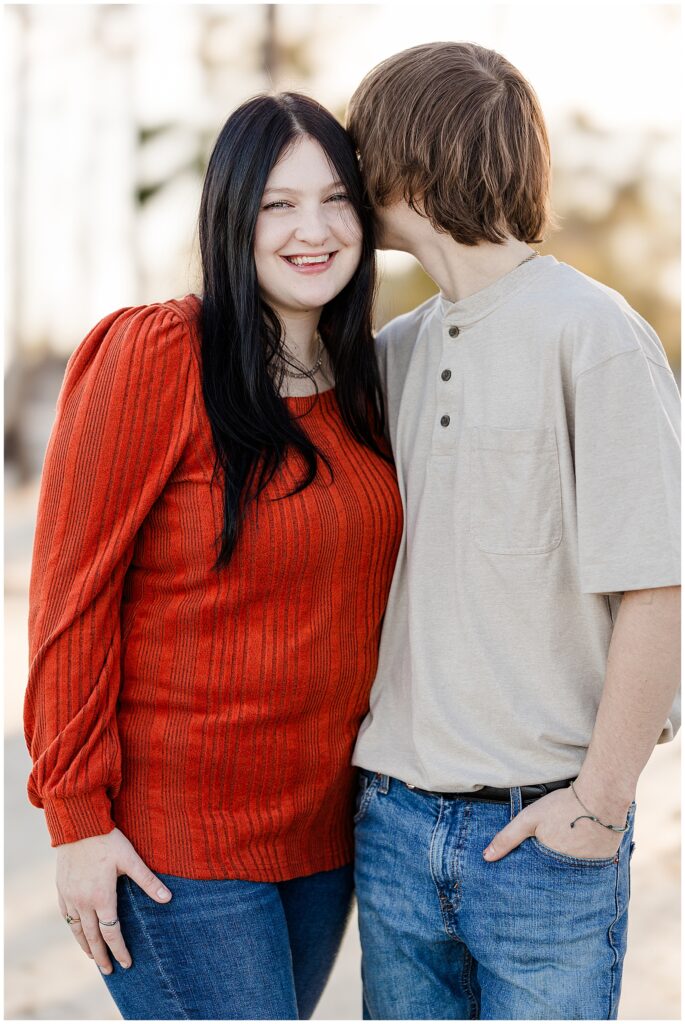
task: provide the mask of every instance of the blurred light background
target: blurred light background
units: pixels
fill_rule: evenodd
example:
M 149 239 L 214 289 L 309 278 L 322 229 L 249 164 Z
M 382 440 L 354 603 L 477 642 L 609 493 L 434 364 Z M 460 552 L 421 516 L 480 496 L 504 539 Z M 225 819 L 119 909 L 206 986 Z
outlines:
M 27 586 L 38 479 L 67 357 L 93 324 L 113 309 L 199 291 L 196 219 L 204 168 L 213 142 L 228 114 L 247 97 L 266 89 L 294 89 L 313 95 L 343 120 L 347 99 L 367 70 L 394 51 L 438 38 L 468 40 L 497 49 L 518 66 L 534 85 L 547 117 L 553 152 L 553 203 L 561 225 L 541 249 L 618 289 L 658 331 L 675 372 L 679 369 L 680 4 L 488 3 L 471 1 L 440 5 L 263 5 L 165 4 L 5 5 L 6 279 L 5 283 L 6 677 L 6 793 L 7 1015 L 15 1019 L 117 1017 L 102 984 L 56 914 L 53 859 L 41 814 L 28 806 L 24 791 L 29 765 L 21 730 L 21 705 L 25 683 Z M 621 1017 L 679 1018 L 679 741 L 656 751 L 640 783 L 630 940 Z M 389 252 L 381 257 L 383 279 L 377 306 L 377 325 L 417 304 L 437 289 L 410 256 Z M 358 946 L 353 926 L 316 1017 L 356 1019 L 360 1016 Z

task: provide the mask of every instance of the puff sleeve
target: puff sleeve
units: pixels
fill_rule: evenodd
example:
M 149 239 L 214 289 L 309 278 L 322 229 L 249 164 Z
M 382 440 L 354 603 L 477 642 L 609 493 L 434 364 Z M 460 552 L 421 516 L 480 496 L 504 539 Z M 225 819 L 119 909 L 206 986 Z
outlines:
M 40 491 L 29 594 L 29 677 L 24 706 L 25 737 L 34 763 L 28 785 L 29 801 L 44 809 L 53 846 L 112 831 L 111 801 L 121 785 L 121 756 L 116 717 L 121 658 L 120 609 L 124 578 L 132 558 L 136 535 L 181 457 L 188 438 L 197 383 L 197 368 L 186 321 L 169 306 L 152 305 L 118 310 L 97 324 L 69 359 L 45 460 Z

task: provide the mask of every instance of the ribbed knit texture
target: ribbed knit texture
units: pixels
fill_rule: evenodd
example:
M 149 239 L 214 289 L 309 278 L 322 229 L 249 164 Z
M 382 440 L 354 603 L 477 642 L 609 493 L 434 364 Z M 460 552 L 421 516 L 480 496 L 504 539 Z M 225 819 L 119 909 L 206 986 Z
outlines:
M 353 440 L 343 425 L 334 390 L 313 398 L 287 398 L 288 407 L 333 465 L 333 483 L 322 466 L 315 482 L 298 495 L 280 500 L 300 478 L 299 456 L 291 455 L 256 507 L 252 505 L 228 570 L 213 570 L 224 505 L 221 474 L 213 480 L 214 449 L 201 391 L 198 298 L 119 310 L 98 323 L 69 360 L 43 472 L 30 589 L 30 673 L 25 706 L 26 738 L 35 764 L 28 784 L 31 803 L 44 808 L 53 846 L 120 828 L 153 870 L 194 878 L 238 878 L 272 882 L 339 867 L 352 858 L 353 745 L 376 669 L 379 634 L 401 532 L 402 511 L 393 468 Z

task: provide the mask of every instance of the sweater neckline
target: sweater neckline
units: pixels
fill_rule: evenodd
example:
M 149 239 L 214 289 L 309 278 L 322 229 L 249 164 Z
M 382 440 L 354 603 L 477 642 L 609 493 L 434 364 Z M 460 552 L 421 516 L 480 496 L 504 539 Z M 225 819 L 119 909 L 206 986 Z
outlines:
M 307 395 L 299 396 L 282 396 L 284 401 L 297 405 L 304 403 L 313 401 L 314 403 L 321 402 L 329 403 L 332 399 L 335 393 L 335 387 L 334 387 Z

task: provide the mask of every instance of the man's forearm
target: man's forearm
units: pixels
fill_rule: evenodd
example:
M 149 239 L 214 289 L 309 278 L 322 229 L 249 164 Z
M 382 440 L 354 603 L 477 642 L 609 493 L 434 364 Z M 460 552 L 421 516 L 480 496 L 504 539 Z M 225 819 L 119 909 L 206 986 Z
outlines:
M 660 735 L 678 688 L 680 676 L 680 587 L 669 587 L 625 593 L 615 625 L 609 651 L 605 683 L 588 752 L 576 784 L 579 796 L 598 817 L 618 824 L 633 799 L 638 779 Z

